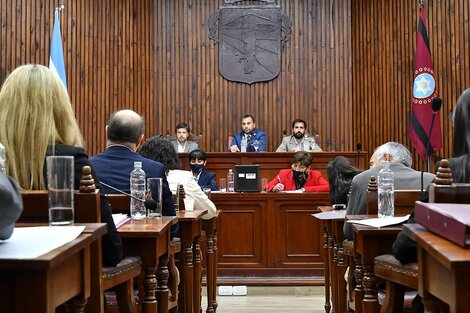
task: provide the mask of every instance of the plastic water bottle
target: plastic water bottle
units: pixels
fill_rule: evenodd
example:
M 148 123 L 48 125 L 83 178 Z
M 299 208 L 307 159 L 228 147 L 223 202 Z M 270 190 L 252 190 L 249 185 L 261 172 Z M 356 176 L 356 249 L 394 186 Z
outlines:
M 312 151 L 316 149 L 316 142 L 315 137 L 312 137 L 308 140 L 310 140 L 310 144 L 311 148 Z
M 394 173 L 390 168 L 390 164 L 387 160 L 382 163 L 382 168 L 378 174 L 378 215 L 380 218 L 393 217 L 394 215 Z
M 234 192 L 234 174 L 232 170 L 233 169 L 229 169 L 229 171 L 227 177 L 227 192 Z
M 142 162 L 134 162 L 134 169 L 130 175 L 130 187 L 131 195 L 138 199 L 131 198 L 130 207 L 130 213 L 132 219 L 141 219 L 146 217 L 146 209 L 144 204 L 145 196 L 145 187 L 146 177 L 145 173 L 142 169 Z M 142 201 L 136 200 L 141 199 Z
M 246 135 L 244 135 L 243 137 L 242 135 L 241 142 L 241 150 L 239 151 L 243 152 L 246 152 L 247 150 L 247 146 L 248 140 Z
M 0 142 L 0 172 L 6 174 L 6 153 L 5 148 Z
M 303 151 L 309 151 L 310 149 L 310 138 L 308 138 L 307 134 L 304 135 L 303 144 Z

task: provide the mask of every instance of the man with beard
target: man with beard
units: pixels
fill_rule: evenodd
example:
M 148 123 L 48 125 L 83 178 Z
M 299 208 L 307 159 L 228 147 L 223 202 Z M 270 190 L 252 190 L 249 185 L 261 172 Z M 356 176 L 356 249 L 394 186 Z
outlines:
M 246 114 L 242 119 L 242 131 L 238 132 L 233 135 L 229 149 L 230 152 L 266 152 L 266 133 L 256 128 L 256 124 L 254 116 L 250 114 Z
M 286 152 L 309 151 L 323 151 L 319 145 L 314 141 L 314 137 L 309 137 L 306 132 L 307 124 L 304 120 L 300 119 L 295 119 L 292 123 L 292 135 L 284 137 L 276 152 Z
M 291 191 L 306 192 L 329 192 L 329 185 L 328 181 L 324 179 L 319 171 L 313 170 L 310 169 L 313 159 L 312 155 L 309 152 L 301 151 L 294 154 L 292 159 L 291 168 L 281 170 L 278 174 L 267 186 L 267 191 L 270 192 Z

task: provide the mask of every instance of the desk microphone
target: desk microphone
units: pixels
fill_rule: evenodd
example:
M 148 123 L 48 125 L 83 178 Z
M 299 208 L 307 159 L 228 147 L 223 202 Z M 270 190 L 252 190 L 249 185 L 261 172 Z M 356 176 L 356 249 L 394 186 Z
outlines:
M 433 129 L 433 125 L 437 114 L 441 108 L 442 104 L 442 99 L 437 97 L 436 97 L 431 100 L 432 114 L 431 124 L 428 137 L 427 139 L 426 150 L 425 149 L 426 154 L 426 158 L 428 161 L 428 171 L 430 171 L 429 157 L 432 155 L 428 155 L 428 151 L 430 147 L 431 143 L 431 137 Z M 423 166 L 421 173 L 421 190 L 422 198 L 424 195 L 424 163 Z
M 144 203 L 148 201 L 152 201 L 156 202 L 153 200 L 143 200 L 131 195 L 131 194 L 125 192 L 112 186 L 101 181 L 100 180 L 100 184 L 118 192 L 119 193 L 123 194 L 130 197 L 131 198 L 138 201 L 144 202 Z

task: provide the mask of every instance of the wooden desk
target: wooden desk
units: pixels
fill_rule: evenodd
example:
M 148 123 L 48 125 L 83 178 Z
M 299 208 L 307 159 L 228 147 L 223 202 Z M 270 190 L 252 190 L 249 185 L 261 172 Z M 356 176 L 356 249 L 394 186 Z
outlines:
M 318 217 L 320 216 L 313 216 L 322 221 L 325 256 L 324 260 L 325 292 L 325 312 L 329 313 L 332 308 L 334 312 L 346 312 L 346 286 L 344 276 L 347 266 L 346 258 L 343 254 L 342 243 L 344 239 L 343 228 L 344 221 L 346 210 L 332 210 L 331 206 L 321 206 L 317 209 L 322 212 L 329 212 L 328 216 Z M 330 288 L 332 293 L 330 298 Z
M 216 298 L 217 294 L 217 248 L 217 233 L 218 231 L 217 226 L 222 216 L 220 208 L 218 209 L 214 217 L 209 220 L 203 220 L 203 229 L 205 233 L 206 259 L 206 270 L 207 302 L 207 308 L 206 313 L 215 313 L 217 308 L 217 302 Z
M 468 278 L 470 277 L 470 250 L 462 248 L 443 238 L 423 228 L 412 228 L 414 226 L 405 224 L 403 228 L 413 233 L 418 246 L 418 269 L 419 293 L 423 299 L 426 312 L 438 312 L 437 309 L 440 306 L 437 299 L 449 305 L 450 313 L 463 313 L 470 312 L 470 307 L 467 302 L 470 297 L 470 283 Z
M 294 152 L 275 152 L 245 153 L 239 152 L 235 153 L 225 152 L 206 152 L 207 159 L 206 170 L 215 172 L 217 178 L 226 177 L 229 169 L 234 169 L 236 164 L 260 164 L 260 177 L 263 178 L 273 179 L 281 169 L 290 168 Z M 338 156 L 344 156 L 351 160 L 356 167 L 363 169 L 369 168 L 368 161 L 368 153 L 364 151 L 359 152 L 355 151 L 346 151 L 342 152 L 311 152 L 313 159 L 312 169 L 321 171 L 326 179 L 326 168 L 329 161 Z M 180 164 L 182 169 L 190 170 L 188 153 L 178 153 Z
M 322 241 L 323 235 L 319 220 L 311 218 L 310 214 L 318 212 L 318 206 L 329 205 L 328 193 L 216 193 L 212 192 L 211 197 L 217 208 L 223 210 L 224 218 L 218 221 L 218 267 L 219 283 L 233 284 L 286 285 L 319 285 L 324 283 L 323 268 L 324 251 Z
M 53 313 L 57 306 L 66 303 L 78 312 L 83 312 L 87 299 L 90 295 L 90 244 L 106 232 L 105 224 L 94 224 L 87 227 L 85 231 L 74 240 L 64 245 L 34 259 L 0 259 L 0 303 L 4 312 Z M 23 226 L 32 226 L 28 224 Z
M 374 274 L 374 258 L 379 255 L 392 253 L 392 245 L 397 235 L 402 230 L 401 225 L 397 225 L 379 228 L 356 224 L 353 224 L 354 238 L 354 244 L 355 252 L 360 255 L 359 263 L 356 263 L 356 268 L 355 273 L 363 273 L 363 277 L 357 281 L 358 285 L 362 282 L 362 286 L 356 287 L 356 290 L 364 289 L 364 296 L 362 302 L 362 312 L 367 313 L 379 312 L 379 307 L 377 298 L 376 285 L 377 281 Z M 378 216 L 357 215 L 352 216 L 347 216 L 346 219 L 351 219 L 370 218 Z
M 180 259 L 180 277 L 181 277 L 179 294 L 178 309 L 181 312 L 193 313 L 201 311 L 201 278 L 202 270 L 200 241 L 202 230 L 202 217 L 208 210 L 199 210 L 189 211 L 179 210 L 177 214 L 179 225 L 179 235 L 182 245 L 182 249 Z
M 136 255 L 141 257 L 143 270 L 142 277 L 143 286 L 139 286 L 139 295 L 143 313 L 168 312 L 168 298 L 169 292 L 168 285 L 168 254 L 170 242 L 170 226 L 177 222 L 177 217 L 164 217 L 157 219 L 152 219 L 132 220 L 121 226 L 118 230 L 123 242 L 124 255 Z

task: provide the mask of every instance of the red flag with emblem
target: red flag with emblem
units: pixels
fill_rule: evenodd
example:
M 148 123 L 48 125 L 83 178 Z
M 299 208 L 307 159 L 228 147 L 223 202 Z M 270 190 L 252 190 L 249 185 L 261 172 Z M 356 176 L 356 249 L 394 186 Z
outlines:
M 412 112 L 410 126 L 410 140 L 422 159 L 426 159 L 442 147 L 442 138 L 439 112 L 433 112 L 431 102 L 437 95 L 437 90 L 432 59 L 431 56 L 429 40 L 426 26 L 426 22 L 423 5 L 421 5 L 420 10 L 416 42 L 415 68 L 414 75 Z M 433 113 L 436 117 L 432 125 L 432 119 Z

